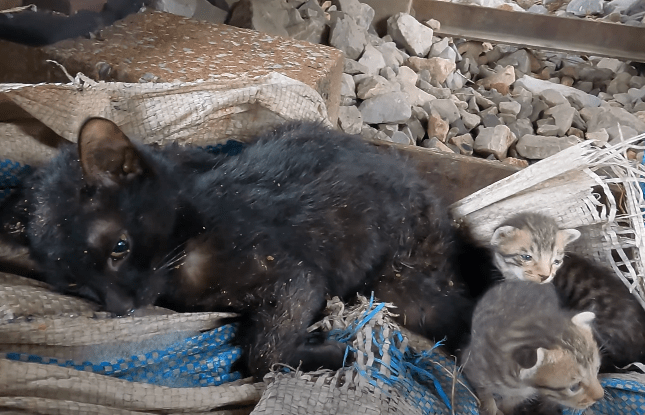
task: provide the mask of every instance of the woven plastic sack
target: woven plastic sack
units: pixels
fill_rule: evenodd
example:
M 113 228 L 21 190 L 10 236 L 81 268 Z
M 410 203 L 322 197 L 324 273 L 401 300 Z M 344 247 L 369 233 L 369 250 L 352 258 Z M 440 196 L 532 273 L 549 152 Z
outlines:
M 273 71 L 266 76 L 212 79 L 187 83 L 140 83 L 96 82 L 79 73 L 69 84 L 0 84 L 0 101 L 11 101 L 61 137 L 72 142 L 76 141 L 79 128 L 88 117 L 99 116 L 111 119 L 131 138 L 147 143 L 165 144 L 171 142 L 204 146 L 235 139 L 243 141 L 287 120 L 310 120 L 330 125 L 324 101 L 317 92 L 305 84 Z M 5 136 L 0 154 L 0 159 L 8 159 L 25 164 L 40 164 L 43 160 L 42 154 L 52 155 L 56 152 L 48 145 L 26 134 L 11 124 L 1 125 Z
M 183 412 L 202 413 L 233 405 L 241 406 L 239 410 L 225 413 L 248 413 L 260 396 L 264 384 L 240 379 L 239 373 L 231 371 L 231 365 L 240 355 L 240 349 L 230 345 L 235 329 L 232 325 L 222 325 L 222 319 L 234 316 L 230 313 L 176 313 L 156 308 L 143 309 L 141 316 L 114 318 L 97 310 L 96 305 L 81 299 L 52 293 L 44 283 L 8 274 L 0 274 L 0 409 L 24 410 L 33 413 L 96 413 Z

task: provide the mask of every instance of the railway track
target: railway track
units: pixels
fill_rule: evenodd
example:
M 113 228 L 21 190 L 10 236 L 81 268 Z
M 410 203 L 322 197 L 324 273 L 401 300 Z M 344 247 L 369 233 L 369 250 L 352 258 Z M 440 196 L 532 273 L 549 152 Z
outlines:
M 439 36 L 449 36 L 484 41 L 583 54 L 617 58 L 632 61 L 645 62 L 645 28 L 596 20 L 563 17 L 511 11 L 472 5 L 433 0 L 414 0 L 412 6 L 419 21 L 424 21 L 432 18 L 441 22 L 441 29 L 434 31 Z

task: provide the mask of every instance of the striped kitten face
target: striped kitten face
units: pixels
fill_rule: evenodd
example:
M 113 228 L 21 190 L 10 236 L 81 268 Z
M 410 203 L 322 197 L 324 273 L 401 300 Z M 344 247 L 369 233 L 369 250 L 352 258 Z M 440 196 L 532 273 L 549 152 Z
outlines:
M 491 246 L 493 247 L 495 264 L 503 274 L 504 278 L 526 280 L 544 283 L 550 282 L 563 261 L 566 246 L 580 237 L 580 232 L 575 229 L 559 229 L 555 221 L 551 218 L 542 214 L 530 213 L 521 213 L 504 222 L 495 230 L 491 240 Z
M 586 408 L 604 397 L 604 391 L 597 378 L 600 364 L 600 360 L 598 348 L 592 334 L 590 324 L 594 317 L 594 312 L 583 312 L 574 316 L 572 320 L 579 335 L 572 342 L 571 347 L 550 349 L 537 348 L 537 363 L 529 369 L 520 369 L 520 377 L 537 390 L 540 395 L 551 401 L 569 407 L 581 410 Z

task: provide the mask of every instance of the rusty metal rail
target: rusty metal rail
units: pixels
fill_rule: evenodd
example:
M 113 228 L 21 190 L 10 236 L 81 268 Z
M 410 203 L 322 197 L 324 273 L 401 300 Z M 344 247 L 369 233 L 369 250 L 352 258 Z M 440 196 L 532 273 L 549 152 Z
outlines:
M 645 62 L 645 27 L 637 27 L 620 24 L 576 18 L 569 18 L 510 11 L 434 0 L 413 0 L 413 6 L 417 20 L 424 21 L 432 18 L 441 22 L 441 28 L 436 33 L 443 36 L 451 36 L 476 40 L 585 54 L 618 58 L 631 61 Z

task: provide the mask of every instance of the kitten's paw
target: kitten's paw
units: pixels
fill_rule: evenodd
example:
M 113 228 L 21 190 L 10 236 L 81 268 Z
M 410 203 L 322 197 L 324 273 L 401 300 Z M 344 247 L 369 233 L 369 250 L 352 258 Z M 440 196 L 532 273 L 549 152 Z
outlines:
M 497 406 L 496 402 L 493 396 L 489 396 L 491 397 L 481 398 L 480 415 L 505 415 Z
M 304 372 L 316 370 L 321 368 L 335 370 L 340 369 L 343 365 L 344 356 L 345 356 L 346 345 L 342 343 L 326 339 L 323 343 L 310 341 L 298 347 L 293 355 L 289 357 L 288 364 L 294 367 L 299 367 Z

